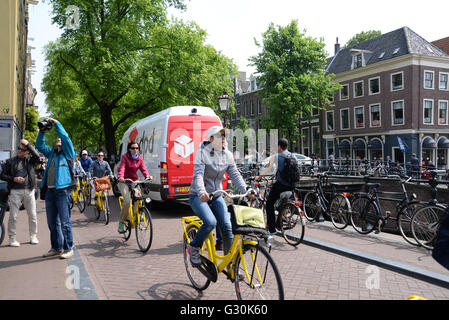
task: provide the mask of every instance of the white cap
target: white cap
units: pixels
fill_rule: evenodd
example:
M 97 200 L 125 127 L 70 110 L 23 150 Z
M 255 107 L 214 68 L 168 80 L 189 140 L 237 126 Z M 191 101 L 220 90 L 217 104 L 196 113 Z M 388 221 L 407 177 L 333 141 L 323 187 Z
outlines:
M 87 150 L 83 150 L 82 153 L 82 155 L 86 154 L 87 155 L 88 154 Z
M 208 140 L 211 136 L 213 136 L 218 133 L 222 131 L 224 132 L 226 130 L 221 126 L 214 126 L 208 129 L 206 135 Z

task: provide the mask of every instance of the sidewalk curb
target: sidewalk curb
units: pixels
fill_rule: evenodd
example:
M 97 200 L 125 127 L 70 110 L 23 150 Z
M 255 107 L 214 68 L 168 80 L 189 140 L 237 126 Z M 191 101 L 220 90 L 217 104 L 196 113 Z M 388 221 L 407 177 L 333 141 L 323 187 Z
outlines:
M 414 277 L 421 280 L 449 289 L 449 275 L 445 275 L 420 268 L 403 263 L 355 250 L 305 236 L 303 240 L 304 244 L 331 252 L 361 261 L 380 266 L 387 269 Z
M 88 273 L 85 267 L 81 257 L 76 247 L 73 247 L 74 253 L 72 258 L 67 261 L 67 266 L 66 272 L 68 276 L 73 275 L 72 270 L 69 268 L 74 265 L 79 273 L 79 288 L 74 288 L 76 295 L 79 300 L 100 300 L 91 281 Z

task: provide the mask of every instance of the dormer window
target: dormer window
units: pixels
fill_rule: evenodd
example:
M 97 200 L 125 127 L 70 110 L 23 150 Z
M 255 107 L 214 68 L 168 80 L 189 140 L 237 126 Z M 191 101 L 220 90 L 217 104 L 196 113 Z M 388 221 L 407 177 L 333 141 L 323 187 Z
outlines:
M 362 53 L 358 53 L 360 54 L 353 55 L 353 65 L 352 69 L 354 69 L 361 68 L 363 65 L 363 58 Z

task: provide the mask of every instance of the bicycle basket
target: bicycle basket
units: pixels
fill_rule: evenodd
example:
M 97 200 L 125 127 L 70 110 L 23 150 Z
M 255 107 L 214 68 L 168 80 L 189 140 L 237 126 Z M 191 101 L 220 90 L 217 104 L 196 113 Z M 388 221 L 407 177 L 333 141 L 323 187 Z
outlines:
M 261 209 L 245 206 L 236 205 L 232 205 L 228 207 L 231 217 L 232 230 L 234 234 L 260 233 L 266 233 L 265 226 L 266 226 L 263 212 Z
M 111 190 L 112 188 L 112 186 L 109 177 L 105 176 L 107 177 L 100 178 L 96 178 L 94 181 L 94 185 L 96 192 L 99 192 L 105 190 Z

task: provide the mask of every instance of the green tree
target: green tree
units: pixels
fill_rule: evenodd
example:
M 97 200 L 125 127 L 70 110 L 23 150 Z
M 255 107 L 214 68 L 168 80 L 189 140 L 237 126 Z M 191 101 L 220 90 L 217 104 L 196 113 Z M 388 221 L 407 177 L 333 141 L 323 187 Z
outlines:
M 285 27 L 270 24 L 268 29 L 263 35 L 263 44 L 255 43 L 263 50 L 256 56 L 251 57 L 252 63 L 261 74 L 260 81 L 263 85 L 261 91 L 261 95 L 268 108 L 268 116 L 264 123 L 267 128 L 280 129 L 283 135 L 287 136 L 291 143 L 296 142 L 296 138 L 299 134 L 299 117 L 301 113 L 305 116 L 310 115 L 311 108 L 324 108 L 324 104 L 331 105 L 330 98 L 336 89 L 340 86 L 332 81 L 333 76 L 326 74 L 326 54 L 324 49 L 325 45 L 322 39 L 319 41 L 300 32 L 298 28 L 298 22 L 294 20 Z
M 37 109 L 38 108 L 31 107 L 27 107 L 25 117 L 26 117 L 25 124 L 25 129 L 24 138 L 28 141 L 34 145 L 35 142 L 37 137 L 38 131 L 38 127 L 37 123 L 39 118 L 39 113 Z
M 378 37 L 378 36 L 382 35 L 382 32 L 377 30 L 368 30 L 370 31 L 365 31 L 358 33 L 351 38 L 345 45 L 344 47 L 352 47 L 360 43 L 370 39 Z
M 79 8 L 79 23 L 75 29 L 65 29 L 60 39 L 46 47 L 47 71 L 43 81 L 43 89 L 47 94 L 47 102 L 51 114 L 63 123 L 76 145 L 83 147 L 88 146 L 99 147 L 103 144 L 109 156 L 117 153 L 117 140 L 132 122 L 174 105 L 193 105 L 214 106 L 218 109 L 217 98 L 224 90 L 232 91 L 232 77 L 238 72 L 233 62 L 210 46 L 205 44 L 206 32 L 193 23 L 185 23 L 181 21 L 167 21 L 166 10 L 169 5 L 184 9 L 184 0 L 49 0 L 53 6 L 53 21 L 63 28 L 71 15 L 65 11 L 70 4 Z

